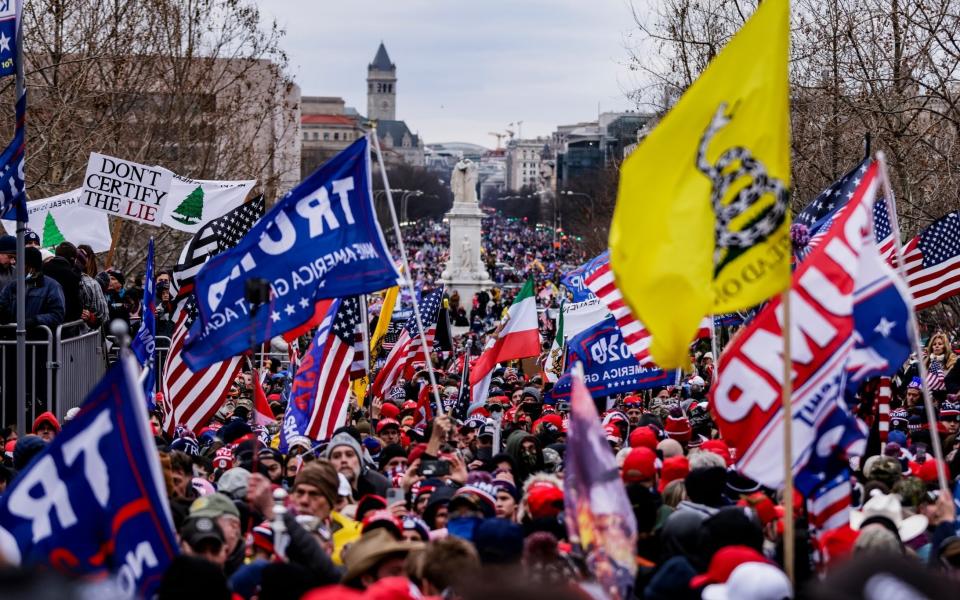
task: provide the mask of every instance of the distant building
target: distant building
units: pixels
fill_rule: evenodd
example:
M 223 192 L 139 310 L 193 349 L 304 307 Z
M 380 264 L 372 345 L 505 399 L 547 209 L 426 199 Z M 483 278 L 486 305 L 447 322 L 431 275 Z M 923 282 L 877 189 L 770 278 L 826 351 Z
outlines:
M 367 115 L 372 120 L 383 120 L 392 121 L 396 120 L 396 86 L 397 80 L 395 64 L 391 62 L 383 42 L 381 42 L 373 61 L 368 65 L 367 84 Z
M 549 155 L 549 140 L 545 138 L 537 138 L 535 139 L 512 139 L 507 143 L 505 151 L 506 157 L 506 188 L 511 191 L 517 191 L 526 186 L 531 186 L 539 189 L 543 186 L 541 180 L 541 163 L 544 159 L 544 150 Z
M 360 124 L 360 119 L 355 110 L 348 110 L 343 99 L 338 97 L 304 96 L 301 100 L 301 178 L 305 178 L 327 160 L 364 135 L 364 131 Z
M 346 106 L 343 98 L 332 96 L 306 96 L 301 99 L 301 177 L 306 177 L 327 160 L 364 135 L 375 121 L 385 163 L 390 164 L 406 163 L 415 166 L 424 166 L 425 162 L 423 143 L 419 135 L 413 133 L 404 121 L 396 119 L 396 100 L 397 88 L 396 65 L 391 61 L 383 43 L 381 43 L 372 62 L 367 65 L 367 117 L 363 116 L 354 107 Z
M 424 144 L 418 135 L 413 133 L 404 121 L 396 119 L 397 109 L 397 67 L 390 59 L 384 44 L 381 41 L 373 61 L 368 65 L 367 76 L 367 116 L 370 121 L 375 121 L 385 161 L 389 163 L 403 162 L 415 166 L 425 166 Z
M 633 112 L 608 112 L 600 114 L 599 120 L 559 126 L 553 136 L 553 142 L 556 148 L 556 184 L 558 189 L 565 189 L 578 178 L 621 161 L 626 157 L 646 130 L 647 124 L 653 119 L 653 115 Z
M 506 179 L 507 169 L 507 158 L 505 149 L 489 150 L 481 157 L 478 172 L 479 197 L 481 201 L 494 197 L 507 189 Z

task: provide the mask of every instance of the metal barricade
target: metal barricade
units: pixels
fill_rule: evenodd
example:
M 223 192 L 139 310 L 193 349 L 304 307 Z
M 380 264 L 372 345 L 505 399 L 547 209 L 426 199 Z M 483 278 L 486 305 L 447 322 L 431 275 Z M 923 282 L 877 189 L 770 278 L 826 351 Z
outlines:
M 26 422 L 25 428 L 28 432 L 37 415 L 50 409 L 54 392 L 51 364 L 55 362 L 54 338 L 50 329 L 44 325 L 29 330 L 26 345 L 26 405 L 25 410 Z M 17 416 L 16 372 L 17 356 L 16 324 L 0 325 L 0 376 L 2 376 L 2 422 L 3 426 L 15 424 Z
M 101 379 L 107 368 L 106 351 L 100 329 L 88 330 L 81 320 L 61 325 L 57 329 L 54 342 L 56 353 L 56 360 L 50 365 L 52 370 L 56 372 L 55 398 L 54 411 L 58 419 L 62 420 L 64 415 L 69 409 L 80 405 L 89 393 Z

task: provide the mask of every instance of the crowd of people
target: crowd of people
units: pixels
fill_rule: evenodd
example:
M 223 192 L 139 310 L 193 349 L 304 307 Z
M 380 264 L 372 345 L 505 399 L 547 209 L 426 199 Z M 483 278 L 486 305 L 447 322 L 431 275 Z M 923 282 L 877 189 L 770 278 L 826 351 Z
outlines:
M 511 363 L 496 367 L 482 408 L 460 421 L 442 411 L 428 419 L 419 400 L 432 393 L 426 370 L 351 409 L 346 422 L 329 440 L 294 439 L 282 453 L 279 424 L 257 425 L 253 418 L 255 389 L 261 385 L 278 422 L 282 419 L 294 372 L 276 359 L 259 376 L 242 370 L 212 421 L 198 430 L 163 431 L 162 401 L 151 417 L 181 551 L 161 582 L 159 598 L 305 598 L 311 600 L 350 598 L 574 599 L 608 597 L 579 546 L 570 541 L 564 514 L 564 472 L 570 406 L 551 397 L 549 383 L 538 370 Z M 779 494 L 741 475 L 710 414 L 708 395 L 715 378 L 712 352 L 698 352 L 680 384 L 596 399 L 607 442 L 637 523 L 636 576 L 631 597 L 655 599 L 912 598 L 945 598 L 960 572 L 960 539 L 953 495 L 939 488 L 931 441 L 940 438 L 951 483 L 960 473 L 960 377 L 955 346 L 946 334 L 931 335 L 924 354 L 907 363 L 893 381 L 888 435 L 881 441 L 875 391 L 866 385 L 856 410 L 872 429 L 865 457 L 851 457 L 853 491 L 848 524 L 824 532 L 810 529 L 808 498 L 785 507 Z M 516 283 L 532 275 L 541 293 L 585 258 L 571 240 L 518 221 L 485 222 L 484 259 L 497 286 L 469 300 L 448 289 L 451 321 L 472 326 L 468 334 L 481 344 L 508 304 Z M 46 264 L 36 251 L 27 255 L 31 272 L 57 282 L 49 287 L 63 322 L 66 310 L 60 260 L 98 284 L 100 307 L 77 299 L 78 314 L 101 320 L 134 292 L 114 270 L 99 278 L 93 255 L 62 245 Z M 445 262 L 446 232 L 442 222 L 412 224 L 404 234 L 419 287 L 435 285 Z M 0 491 L 62 428 L 53 413 L 43 413 L 34 421 L 31 434 L 18 438 L 15 428 L 4 429 Z M 440 397 L 448 407 L 460 396 L 464 364 L 454 352 L 433 357 Z M 920 392 L 918 359 L 932 372 L 937 428 L 930 431 Z M 794 583 L 786 575 L 783 540 L 787 511 L 796 523 Z M 555 305 L 557 294 L 537 294 L 543 308 Z M 7 305 L 9 284 L 0 295 L 0 311 Z M 0 238 L 0 268 L 4 266 L 5 238 Z M 36 303 L 45 307 L 47 293 L 38 293 Z

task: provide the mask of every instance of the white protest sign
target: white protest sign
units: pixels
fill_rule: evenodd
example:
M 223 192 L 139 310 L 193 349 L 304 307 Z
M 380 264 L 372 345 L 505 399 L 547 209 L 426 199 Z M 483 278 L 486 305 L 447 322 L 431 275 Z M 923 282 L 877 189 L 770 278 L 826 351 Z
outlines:
M 206 223 L 222 216 L 241 205 L 257 180 L 220 181 L 210 180 L 195 180 L 174 174 L 171 181 L 165 210 L 162 220 L 162 224 L 184 232 L 195 233 Z
M 173 172 L 159 167 L 153 167 L 92 152 L 89 159 L 82 190 L 81 201 L 85 206 L 119 217 L 158 227 L 165 211 Z
M 82 244 L 89 244 L 95 253 L 108 251 L 111 245 L 111 234 L 107 215 L 89 210 L 79 201 L 83 190 L 79 188 L 68 192 L 48 198 L 27 202 L 28 226 L 40 236 L 42 248 L 53 248 L 65 240 L 78 246 Z M 0 220 L 8 234 L 15 235 L 16 229 L 16 221 Z
M 609 313 L 606 307 L 600 302 L 599 298 L 594 297 L 580 302 L 563 304 L 564 326 L 564 334 L 567 339 L 571 338 L 605 319 Z

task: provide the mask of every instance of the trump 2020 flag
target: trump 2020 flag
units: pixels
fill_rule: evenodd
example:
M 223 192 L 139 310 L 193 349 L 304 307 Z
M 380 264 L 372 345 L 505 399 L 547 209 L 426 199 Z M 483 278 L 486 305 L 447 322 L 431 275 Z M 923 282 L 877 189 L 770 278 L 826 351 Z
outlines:
M 154 394 L 156 387 L 155 373 L 156 315 L 154 267 L 154 240 L 151 236 L 148 249 L 142 306 L 142 312 L 143 316 L 139 330 L 131 343 L 131 350 L 146 371 L 140 376 L 143 380 L 143 387 L 149 410 L 154 408 Z
M 570 405 L 570 416 L 564 474 L 564 503 L 566 528 L 570 542 L 583 550 L 588 565 L 607 597 L 617 599 L 629 598 L 637 567 L 635 557 L 637 530 L 634 514 L 612 453 L 600 424 L 595 404 L 584 382 L 581 367 L 577 364 L 572 371 L 572 387 Z
M 208 260 L 196 277 L 196 297 L 199 314 L 185 345 L 185 358 L 189 367 L 197 370 L 242 352 L 250 346 L 297 327 L 314 316 L 316 303 L 321 299 L 343 297 L 371 292 L 397 285 L 399 278 L 376 218 L 371 193 L 369 143 L 365 136 L 327 162 L 279 201 L 235 247 Z M 246 281 L 255 278 L 266 280 L 270 286 L 271 300 L 254 314 L 244 294 Z
M 789 50 L 789 0 L 764 0 L 746 23 L 711 62 L 661 122 L 622 165 L 617 202 L 610 230 L 611 267 L 625 302 L 650 333 L 652 358 L 664 369 L 688 366 L 689 345 L 705 315 L 729 313 L 759 304 L 789 286 L 791 245 L 789 226 L 790 146 L 788 66 Z
M 909 355 L 910 296 L 903 281 L 883 259 L 873 231 L 873 209 L 879 184 L 876 164 L 871 165 L 849 203 L 838 212 L 832 227 L 793 274 L 791 290 L 791 353 L 793 369 L 792 457 L 796 488 L 805 495 L 845 469 L 847 456 L 863 454 L 866 430 L 844 403 L 844 394 L 865 378 L 893 373 Z M 736 452 L 740 472 L 768 487 L 777 488 L 783 483 L 782 447 L 783 309 L 778 296 L 729 344 L 720 357 L 716 385 L 711 388 L 710 406 L 723 438 Z
M 122 597 L 153 597 L 167 567 L 178 552 L 162 471 L 150 427 L 144 399 L 137 381 L 137 367 L 132 357 L 124 357 L 110 369 L 81 406 L 80 412 L 63 430 L 13 481 L 0 501 L 0 553 L 7 562 L 24 566 L 46 566 L 65 574 L 96 579 L 111 574 Z

